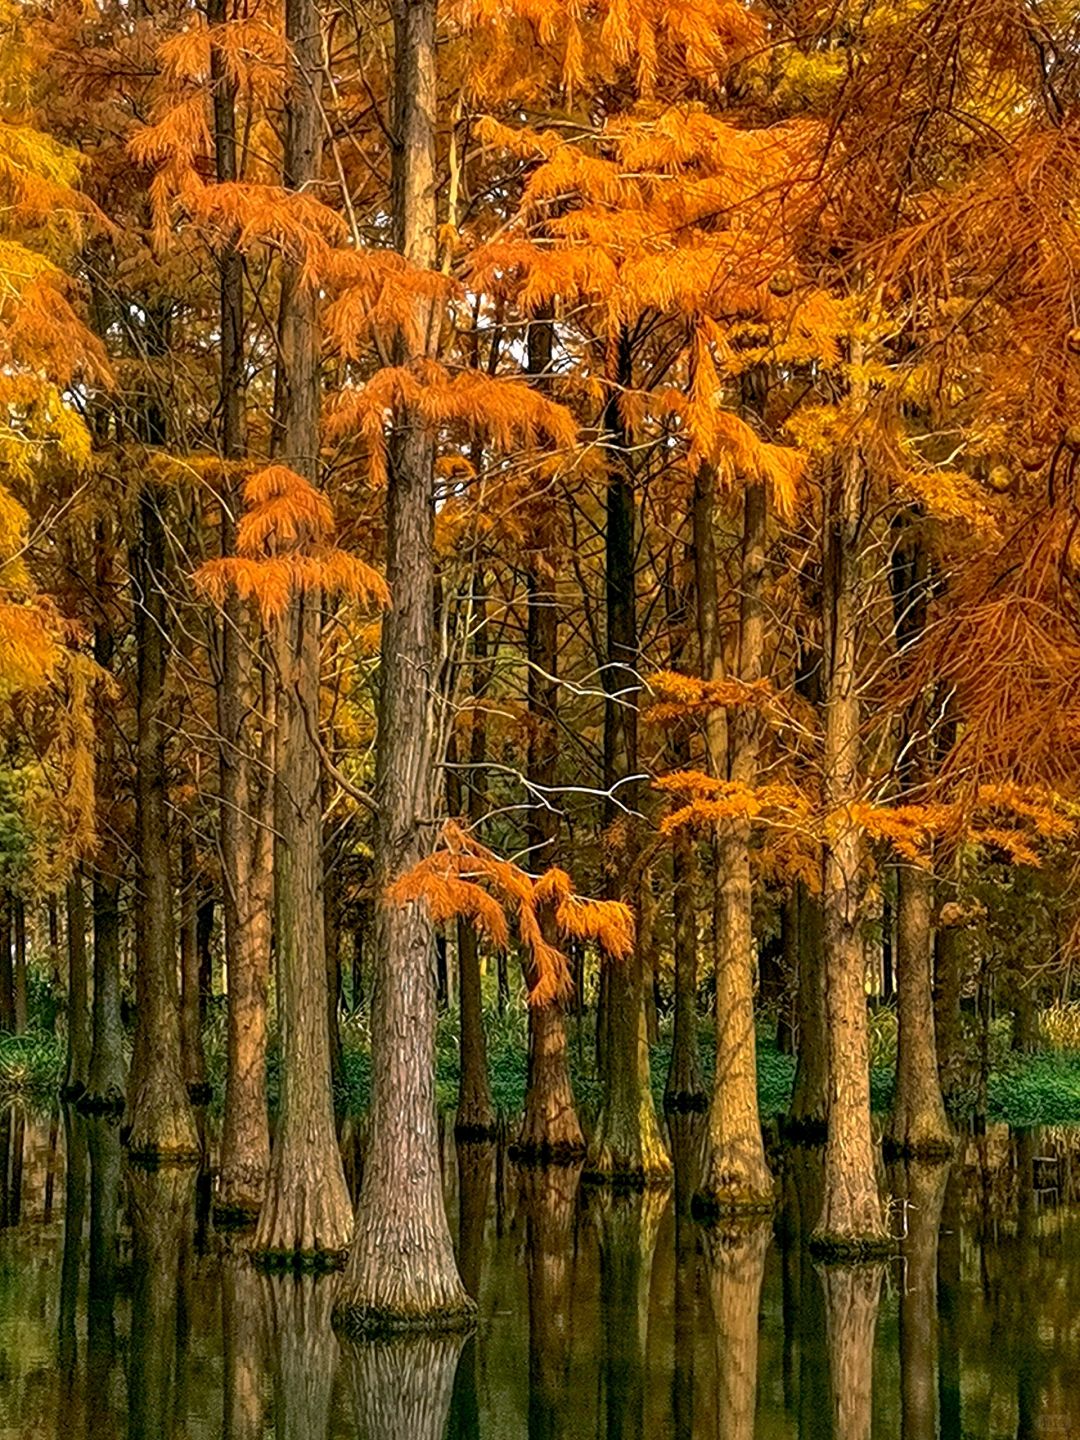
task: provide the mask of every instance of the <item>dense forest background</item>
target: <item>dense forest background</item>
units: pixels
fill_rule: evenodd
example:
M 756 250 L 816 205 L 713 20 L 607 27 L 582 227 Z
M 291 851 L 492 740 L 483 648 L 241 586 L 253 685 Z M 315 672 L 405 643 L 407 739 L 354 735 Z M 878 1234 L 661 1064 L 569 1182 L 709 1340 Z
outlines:
M 170 1163 L 213 1151 L 219 1214 L 256 1221 L 253 1250 L 272 1260 L 350 1255 L 338 1314 L 357 1326 L 467 1314 L 440 1189 L 435 1110 L 452 1084 L 460 1134 L 512 1123 L 522 1158 L 580 1158 L 593 1181 L 650 1184 L 671 1174 L 664 1113 L 708 1109 L 700 1213 L 769 1209 L 775 1193 L 761 1120 L 781 1112 L 787 1135 L 826 1144 L 818 1249 L 858 1257 L 887 1245 L 871 1107 L 888 1107 L 884 1144 L 897 1155 L 947 1154 L 957 1126 L 985 1119 L 1007 1052 L 1077 1045 L 1073 971 L 1080 903 L 1074 857 L 1080 729 L 1080 397 L 1078 39 L 1075 6 L 1014 0 L 749 4 L 723 0 L 445 0 L 15 4 L 0 15 L 0 736 L 0 1027 L 63 1040 L 66 1093 L 86 1109 L 121 1114 L 131 1159 Z M 348 1198 L 337 1121 L 367 1107 L 359 1209 Z M 22 1041 L 3 1063 L 16 1080 L 38 1062 Z

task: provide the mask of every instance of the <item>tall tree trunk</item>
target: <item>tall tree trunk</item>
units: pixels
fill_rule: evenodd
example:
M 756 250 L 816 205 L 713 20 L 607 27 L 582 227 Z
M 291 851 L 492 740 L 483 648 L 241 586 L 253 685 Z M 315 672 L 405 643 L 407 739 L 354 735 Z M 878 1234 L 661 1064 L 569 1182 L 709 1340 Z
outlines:
M 900 1155 L 929 1157 L 950 1152 L 952 1137 L 946 1116 L 937 1065 L 932 978 L 933 925 L 932 920 L 934 882 L 931 870 L 903 863 L 897 866 L 897 926 L 898 1040 L 895 1089 L 885 1145 Z M 925 632 L 928 602 L 928 561 L 912 520 L 901 521 L 902 530 L 892 556 L 892 581 L 896 639 L 900 657 Z M 913 704 L 905 715 L 901 735 L 901 778 L 906 794 L 917 804 L 925 791 L 928 744 L 919 704 Z
M 799 948 L 796 1005 L 798 1042 L 796 1072 L 787 1129 L 807 1140 L 825 1140 L 828 1114 L 828 1037 L 826 1025 L 823 917 L 820 896 L 811 893 L 802 882 L 798 882 L 799 904 Z
M 16 1033 L 22 1033 L 27 1029 L 28 1019 L 27 946 L 25 900 L 21 895 L 16 895 L 12 903 L 14 948 L 13 977 L 14 1024 Z
M 67 1060 L 63 1093 L 67 1099 L 78 1099 L 87 1089 L 90 1061 L 90 1036 L 88 1006 L 88 977 L 85 891 L 82 870 L 77 866 L 67 887 L 66 906 L 67 950 L 68 954 Z
M 483 1012 L 479 947 L 476 930 L 467 916 L 457 923 L 460 1018 L 460 1078 L 455 1133 L 476 1139 L 489 1138 L 495 1131 L 495 1114 L 491 1098 Z M 472 608 L 474 678 L 472 687 L 474 706 L 486 690 L 491 675 L 487 659 L 487 625 L 486 584 L 481 562 L 473 573 Z M 486 756 L 486 726 L 478 710 L 474 709 L 469 748 L 468 797 L 467 814 L 474 827 L 482 819 L 486 794 L 486 776 L 483 768 Z M 451 810 L 457 813 L 461 807 L 461 783 L 452 765 L 447 774 L 447 787 Z
M 211 1094 L 207 1076 L 202 1034 L 202 1002 L 200 986 L 200 961 L 198 945 L 197 887 L 198 883 L 197 858 L 193 829 L 195 816 L 187 815 L 182 822 L 185 827 L 180 840 L 180 1028 L 184 1076 L 190 1098 L 195 1106 L 208 1104 Z
M 265 1257 L 338 1255 L 347 1247 L 351 1231 L 351 1207 L 335 1127 L 332 1095 L 323 898 L 321 764 L 311 731 L 319 724 L 320 640 L 320 595 L 314 588 L 295 595 L 273 633 L 278 681 L 273 914 L 282 1038 L 282 1074 L 278 1121 L 265 1198 L 253 1245 Z M 298 265 L 283 265 L 280 310 L 280 359 L 275 400 L 281 460 L 314 486 L 319 481 L 320 339 L 317 292 L 302 280 Z M 287 84 L 283 177 L 286 188 L 300 192 L 318 180 L 320 169 L 322 125 L 319 97 L 323 55 L 322 30 L 317 0 L 287 0 L 285 22 L 291 58 Z
M 252 734 L 254 629 L 238 596 L 230 591 L 223 607 L 218 688 L 219 763 L 221 800 L 220 827 L 225 957 L 228 977 L 226 1086 L 217 1187 L 218 1211 L 239 1218 L 254 1218 L 262 1203 L 271 1158 L 266 1095 L 267 1008 L 270 962 L 270 910 L 272 901 L 271 786 L 253 773 L 257 738 Z M 245 451 L 243 267 L 237 247 L 229 242 L 220 253 L 221 348 L 220 353 L 221 447 L 224 461 L 221 548 L 223 557 L 235 554 L 236 520 L 242 493 L 233 467 Z M 236 181 L 239 171 L 236 125 L 236 84 L 217 45 L 211 50 L 216 178 L 220 184 Z M 226 20 L 226 0 L 211 0 L 207 15 L 212 26 Z M 268 745 L 272 717 L 264 714 L 261 726 Z
M 435 995 L 430 918 L 422 904 L 389 904 L 386 888 L 429 850 L 433 800 L 434 441 L 418 412 L 399 413 L 391 448 L 387 503 L 387 577 L 393 603 L 383 622 L 376 770 L 377 822 L 375 844 L 377 946 L 372 1025 L 371 1137 L 356 1216 L 356 1232 L 336 1310 L 338 1322 L 355 1331 L 470 1325 L 475 1308 L 462 1283 L 454 1260 L 441 1185 L 434 1083 Z M 393 0 L 395 55 L 395 114 L 392 180 L 396 247 L 417 266 L 431 268 L 436 258 L 436 0 Z M 429 303 L 418 302 L 418 328 L 432 353 L 437 345 L 438 316 Z M 398 360 L 413 359 L 403 335 L 398 338 Z
M 705 1143 L 705 1155 L 697 1204 L 708 1211 L 754 1210 L 772 1207 L 773 1183 L 766 1161 L 758 1106 L 753 986 L 752 890 L 749 822 L 732 819 L 719 827 L 717 850 L 720 873 L 719 932 L 716 937 L 716 1061 Z M 738 659 L 739 678 L 751 684 L 761 677 L 764 637 L 763 595 L 767 510 L 764 485 L 754 484 L 745 490 Z M 722 665 L 714 619 L 718 601 L 715 560 L 707 554 L 712 545 L 712 487 L 694 500 L 708 511 L 695 524 L 701 532 L 699 572 L 699 605 L 711 613 L 702 627 L 702 660 L 708 667 L 707 679 L 717 677 Z M 713 774 L 749 788 L 756 785 L 759 719 L 748 706 L 728 716 L 726 767 L 718 756 Z
M 825 720 L 823 795 L 832 830 L 825 851 L 823 896 L 826 1018 L 828 1036 L 829 1081 L 824 1203 L 812 1244 L 837 1256 L 867 1256 L 890 1244 L 878 1188 L 871 1124 L 868 1026 L 862 934 L 863 845 L 860 829 L 845 811 L 860 798 L 858 655 L 860 608 L 863 600 L 860 573 L 862 458 L 857 451 L 841 461 L 835 504 L 828 486 L 823 531 L 825 596 Z
M 120 889 L 122 866 L 117 838 L 118 822 L 114 812 L 116 781 L 116 727 L 111 713 L 99 713 L 97 752 L 95 762 L 95 798 L 99 840 L 92 875 L 93 982 L 91 1058 L 87 1091 L 80 1102 L 81 1107 L 97 1112 L 118 1111 L 123 1109 L 126 1067 L 121 1005 Z M 108 588 L 107 554 L 109 553 L 105 521 L 99 522 L 95 536 L 95 592 L 99 603 L 104 610 Z M 103 671 L 112 672 L 116 644 L 108 619 L 98 621 L 94 633 L 94 660 Z
M 535 543 L 529 558 L 527 632 L 529 726 L 527 766 L 528 779 L 544 799 L 531 794 L 526 831 L 532 869 L 544 869 L 557 863 L 560 819 L 553 793 L 557 780 L 559 680 L 559 616 L 555 554 L 554 505 L 545 498 L 536 522 Z M 585 1143 L 575 1106 L 569 1071 L 566 1029 L 562 1000 L 556 997 L 546 1005 L 529 1007 L 528 1079 L 524 1115 L 516 1146 L 518 1154 L 547 1161 L 572 1159 L 584 1155 Z M 528 327 L 528 368 L 533 384 L 544 390 L 549 383 L 552 360 L 552 322 L 541 316 Z M 559 944 L 553 918 L 546 911 L 540 920 L 546 943 Z M 538 980 L 526 963 L 526 982 L 530 987 Z
M 632 779 L 638 768 L 638 657 L 635 560 L 636 502 L 625 431 L 618 398 L 632 383 L 631 339 L 624 329 L 617 338 L 617 362 L 604 424 L 612 451 L 608 477 L 606 523 L 606 632 L 604 738 L 605 821 L 609 836 L 617 823 L 621 838 L 610 845 L 608 890 L 617 898 L 632 899 L 640 884 L 636 811 L 641 783 Z M 671 1166 L 657 1120 L 650 1084 L 650 1066 L 643 998 L 645 959 L 639 937 L 629 958 L 605 965 L 598 1021 L 602 1095 L 596 1128 L 588 1148 L 585 1173 L 593 1178 L 661 1182 L 670 1178 Z
M 5 890 L 0 897 L 0 1028 L 7 1032 L 15 1032 L 14 974 L 12 952 L 12 900 L 10 892 Z
M 164 517 L 165 496 L 160 488 L 147 484 L 139 496 L 140 537 L 134 554 L 133 574 L 137 675 L 136 817 L 138 898 L 136 908 L 137 944 L 135 1053 L 128 1085 L 129 1149 L 132 1156 L 157 1161 L 195 1159 L 199 1153 L 199 1140 L 183 1074 L 170 858 L 166 748 L 167 733 L 166 650 L 170 629 L 165 590 L 166 535 Z
M 962 1046 L 961 1002 L 965 959 L 963 930 L 957 925 L 943 926 L 939 924 L 934 934 L 934 1014 L 938 1072 L 945 1104 L 948 1110 L 955 1104 L 962 1090 L 964 1060 Z

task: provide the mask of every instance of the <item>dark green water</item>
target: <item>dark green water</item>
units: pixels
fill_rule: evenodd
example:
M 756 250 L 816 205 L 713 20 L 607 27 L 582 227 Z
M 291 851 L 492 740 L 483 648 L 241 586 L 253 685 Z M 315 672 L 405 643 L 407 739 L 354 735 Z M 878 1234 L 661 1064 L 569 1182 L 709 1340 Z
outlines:
M 0 1439 L 186 1440 L 330 1440 L 778 1440 L 981 1440 L 1080 1437 L 1080 1137 L 1073 1131 L 992 1133 L 969 1141 L 952 1169 L 891 1169 L 888 1179 L 902 1255 L 886 1266 L 821 1272 L 802 1244 L 820 1180 L 815 1152 L 785 1151 L 776 1222 L 754 1229 L 704 1230 L 681 1211 L 681 1190 L 620 1198 L 580 1187 L 573 1171 L 518 1171 L 497 1146 L 446 1147 L 446 1190 L 464 1276 L 479 1300 L 480 1322 L 474 1338 L 357 1347 L 339 1343 L 329 1324 L 334 1280 L 266 1278 L 211 1226 L 206 1182 L 190 1172 L 129 1173 L 115 1131 L 103 1122 L 27 1117 L 15 1110 L 0 1118 Z M 679 1158 L 694 1152 L 692 1135 L 677 1135 Z

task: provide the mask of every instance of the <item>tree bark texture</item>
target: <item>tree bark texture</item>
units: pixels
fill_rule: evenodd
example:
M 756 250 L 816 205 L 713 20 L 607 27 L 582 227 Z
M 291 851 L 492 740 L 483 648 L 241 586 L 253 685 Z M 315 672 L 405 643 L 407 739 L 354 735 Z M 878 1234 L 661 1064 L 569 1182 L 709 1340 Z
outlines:
M 274 917 L 282 1060 L 280 1107 L 266 1191 L 254 1242 L 255 1250 L 268 1259 L 341 1255 L 351 1234 L 351 1208 L 334 1121 L 329 1034 L 323 897 L 321 767 L 313 733 L 319 724 L 320 638 L 320 595 L 313 589 L 295 595 L 273 634 L 278 685 L 275 794 Z M 280 359 L 275 400 L 281 460 L 314 486 L 319 482 L 320 341 L 317 295 L 292 262 L 283 265 L 280 311 Z M 286 0 L 285 26 L 291 57 L 287 80 L 283 177 L 286 188 L 301 191 L 318 180 L 323 126 L 318 100 L 324 48 L 316 0 Z
M 352 1401 L 356 1440 L 441 1440 L 446 1431 L 455 1374 L 464 1339 L 459 1333 L 401 1336 L 351 1345 L 345 1355 L 345 1364 Z
M 88 969 L 86 911 L 84 878 L 80 868 L 76 868 L 68 885 L 66 895 L 66 920 L 68 961 L 67 1046 L 67 1059 L 63 1092 L 66 1098 L 77 1099 L 87 1090 L 90 1061 L 90 1034 L 88 1004 Z
M 422 904 L 391 904 L 386 888 L 430 849 L 430 817 L 433 806 L 434 441 L 419 414 L 399 414 L 391 448 L 387 503 L 387 573 L 392 605 L 384 619 L 376 760 L 377 824 L 375 846 L 377 937 L 372 1023 L 371 1137 L 356 1215 L 356 1232 L 336 1310 L 337 1323 L 354 1332 L 471 1326 L 475 1306 L 460 1280 L 452 1249 L 441 1184 L 434 1086 L 435 992 L 431 920 Z M 436 259 L 436 0 L 394 0 L 395 114 L 392 184 L 397 248 L 414 263 L 429 268 Z M 424 303 L 418 319 L 431 351 L 437 343 L 437 315 Z M 412 359 L 399 336 L 399 359 Z
M 847 811 L 860 797 L 858 658 L 859 620 L 862 592 L 859 558 L 863 474 L 861 457 L 857 452 L 841 462 L 834 503 L 831 491 L 823 528 L 826 638 L 823 794 L 831 830 L 825 852 L 823 897 L 826 1023 L 828 1036 L 829 1087 L 824 1202 L 813 1244 L 837 1256 L 869 1255 L 889 1245 L 877 1182 L 871 1125 L 868 1025 L 862 933 L 863 848 L 861 831 Z
M 754 1210 L 771 1207 L 773 1184 L 765 1158 L 758 1104 L 753 989 L 754 956 L 749 822 L 731 819 L 718 826 L 716 849 L 719 888 L 715 961 L 716 1060 L 698 1205 L 710 1211 Z M 737 661 L 739 678 L 751 684 L 761 677 L 764 643 L 763 589 L 768 508 L 763 484 L 748 486 L 744 499 L 740 610 Z M 718 592 L 712 517 L 715 481 L 703 469 L 695 488 L 696 521 L 701 648 L 703 679 L 720 679 L 724 667 L 717 631 Z M 713 775 L 751 788 L 756 784 L 760 721 L 749 707 L 731 712 L 725 725 L 725 751 L 718 751 L 710 735 L 709 758 Z
M 613 451 L 608 480 L 605 542 L 607 634 L 603 675 L 606 694 L 604 717 L 604 775 L 609 884 L 613 898 L 634 899 L 626 891 L 640 888 L 635 815 L 640 783 L 634 779 L 638 764 L 638 662 L 635 555 L 636 507 L 633 477 L 618 400 L 619 391 L 632 382 L 631 345 L 625 329 L 618 335 L 615 385 L 604 422 Z M 649 1080 L 649 1056 L 643 1000 L 644 954 L 639 940 L 629 957 L 606 965 L 601 989 L 598 1034 L 602 1097 L 596 1127 L 588 1148 L 585 1173 L 591 1178 L 628 1180 L 635 1183 L 667 1182 L 672 1170 L 658 1123 Z
M 898 1012 L 899 1024 L 895 1091 L 885 1145 L 897 1154 L 926 1158 L 948 1154 L 954 1145 L 945 1110 L 937 1066 L 932 983 L 933 930 L 932 925 L 933 874 L 912 865 L 900 865 L 897 870 L 898 887 L 897 928 Z
M 200 1141 L 185 1083 L 181 1043 L 169 833 L 168 786 L 166 747 L 169 726 L 166 682 L 169 617 L 164 586 L 166 562 L 165 495 L 159 486 L 145 485 L 139 498 L 139 538 L 132 561 L 137 662 L 136 827 L 137 844 L 136 963 L 136 1020 L 135 1053 L 128 1085 L 129 1151 L 133 1157 L 156 1161 L 197 1159 Z

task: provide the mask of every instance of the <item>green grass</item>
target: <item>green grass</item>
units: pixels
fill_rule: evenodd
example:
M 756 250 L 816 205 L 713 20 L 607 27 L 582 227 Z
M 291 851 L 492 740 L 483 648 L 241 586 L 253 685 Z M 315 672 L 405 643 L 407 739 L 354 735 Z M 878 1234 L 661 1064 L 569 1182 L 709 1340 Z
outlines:
M 995 1026 L 991 1039 L 991 1071 L 988 1089 L 989 1118 L 1021 1127 L 1052 1124 L 1080 1125 L 1080 1051 L 1055 1049 L 1022 1056 L 1008 1051 L 1007 1026 Z M 0 1034 L 0 1100 L 17 1095 L 38 1103 L 53 1101 L 66 1068 L 63 1038 L 40 1029 L 21 1035 Z M 527 1017 L 523 1006 L 515 1003 L 501 1016 L 493 1010 L 485 1018 L 493 1104 L 502 1117 L 513 1118 L 523 1107 L 527 1064 Z M 340 1109 L 355 1114 L 367 1108 L 371 1081 L 370 1038 L 366 1016 L 351 1016 L 342 1021 L 343 1062 L 337 1099 Z M 758 1039 L 758 1080 L 760 1109 L 766 1118 L 781 1114 L 788 1107 L 796 1061 L 776 1050 L 771 1030 L 763 1026 Z M 579 1105 L 586 1116 L 594 1114 L 600 1095 L 594 1064 L 594 1016 L 568 1020 L 571 1075 Z M 871 1094 L 874 1111 L 887 1111 L 891 1100 L 895 1054 L 895 1014 L 883 1008 L 871 1016 Z M 444 1110 L 455 1108 L 459 1076 L 457 1015 L 441 1015 L 437 1032 L 436 1077 L 438 1103 Z M 216 1003 L 207 1022 L 205 1041 L 209 1075 L 214 1094 L 212 1109 L 221 1110 L 225 1071 L 225 1006 Z M 661 1101 L 670 1053 L 670 1028 L 666 1023 L 652 1052 L 651 1080 L 657 1103 Z M 711 1076 L 714 1058 L 712 1025 L 703 1019 L 699 1031 L 701 1061 L 706 1084 Z M 280 1056 L 272 1045 L 267 1083 L 272 1106 L 279 1092 Z M 965 1109 L 974 1108 L 974 1093 L 970 1094 Z

